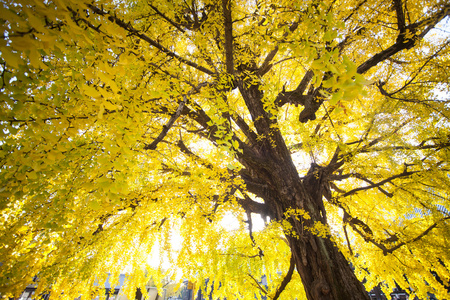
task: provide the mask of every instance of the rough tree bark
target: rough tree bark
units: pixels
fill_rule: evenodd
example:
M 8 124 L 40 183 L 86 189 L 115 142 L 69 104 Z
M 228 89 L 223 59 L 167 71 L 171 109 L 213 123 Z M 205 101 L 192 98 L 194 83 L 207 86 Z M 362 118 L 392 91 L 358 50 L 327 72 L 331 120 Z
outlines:
M 300 274 L 308 300 L 353 300 L 370 299 L 361 282 L 356 277 L 351 267 L 343 255 L 329 238 L 315 235 L 306 229 L 318 221 L 328 226 L 323 205 L 323 195 L 326 189 L 322 188 L 326 176 L 330 174 L 341 165 L 336 161 L 334 165 L 330 165 L 319 174 L 318 165 L 312 165 L 311 172 L 302 181 L 295 167 L 280 131 L 274 126 L 275 122 L 262 107 L 262 95 L 257 86 L 249 87 L 240 82 L 238 86 L 251 113 L 258 134 L 265 137 L 244 152 L 240 159 L 245 168 L 242 175 L 249 191 L 264 199 L 266 211 L 273 220 L 287 220 L 293 229 L 286 228 L 285 232 L 290 246 L 297 271 Z M 310 215 L 310 219 L 300 219 L 284 214 L 292 209 L 300 209 Z

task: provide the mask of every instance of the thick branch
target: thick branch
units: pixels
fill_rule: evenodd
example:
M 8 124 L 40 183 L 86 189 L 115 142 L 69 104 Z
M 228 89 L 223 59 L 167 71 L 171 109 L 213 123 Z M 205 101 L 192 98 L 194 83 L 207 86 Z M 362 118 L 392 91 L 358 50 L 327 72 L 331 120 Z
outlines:
M 115 215 L 118 213 L 127 209 L 131 209 L 133 212 L 140 203 L 140 200 L 136 199 L 132 199 L 129 203 L 120 208 L 119 208 L 113 212 L 109 212 L 99 217 L 99 224 L 98 224 L 96 229 L 92 234 L 92 236 L 95 236 L 99 234 L 105 230 L 104 226 L 107 222 L 110 217 Z M 85 239 L 85 237 L 80 237 L 80 241 L 81 240 Z M 164 220 L 160 222 L 164 222 L 166 220 Z M 80 244 L 80 242 L 77 243 Z
M 354 255 L 348 235 L 346 227 L 346 224 L 343 225 L 343 229 L 345 236 L 346 240 L 350 255 L 352 256 Z
M 412 243 L 417 241 L 423 238 L 435 228 L 437 227 L 439 223 L 444 221 L 450 219 L 450 217 L 446 217 L 442 219 L 437 221 L 431 225 L 424 231 L 419 235 L 413 239 L 408 241 L 402 242 L 391 248 L 387 250 L 387 253 L 391 253 L 404 245 Z
M 297 106 L 300 104 L 301 105 L 306 107 L 313 99 L 313 95 L 303 95 L 295 90 L 293 91 L 283 92 L 278 95 L 275 101 L 276 105 L 280 107 L 287 103 L 293 104 Z
M 232 26 L 231 9 L 231 0 L 222 0 L 222 8 L 224 20 L 224 25 L 225 43 L 224 47 L 225 49 L 226 65 L 227 73 L 232 74 L 234 73 L 234 69 L 233 46 Z
M 418 150 L 435 149 L 437 150 L 445 148 L 450 147 L 450 142 L 444 142 L 426 145 L 427 142 L 433 140 L 440 140 L 436 137 L 432 137 L 428 139 L 423 141 L 417 145 L 413 145 L 397 146 L 395 145 L 376 148 L 370 148 L 396 133 L 406 125 L 414 119 L 408 119 L 396 127 L 395 127 L 393 131 L 383 136 L 376 138 L 356 151 L 352 154 L 346 154 L 340 157 L 341 158 L 353 156 L 360 153 L 368 153 L 377 151 L 396 150 Z M 362 143 L 364 139 L 360 139 L 360 140 L 348 143 L 346 144 L 351 145 L 358 143 Z M 381 83 L 378 88 L 384 93 L 383 85 Z M 368 132 L 364 135 L 367 136 Z
M 315 93 L 304 95 L 303 94 L 312 78 L 314 74 L 312 70 L 308 70 L 305 74 L 303 78 L 295 90 L 291 91 L 285 92 L 283 87 L 283 91 L 279 93 L 274 103 L 279 107 L 280 107 L 287 103 L 305 106 L 299 117 L 300 122 L 306 122 L 309 120 L 313 120 L 316 118 L 315 113 L 319 108 L 323 101 L 314 101 Z
M 287 103 L 297 105 L 299 104 L 305 106 L 312 101 L 313 97 L 312 95 L 303 95 L 304 91 L 305 91 L 307 86 L 312 78 L 314 73 L 309 69 L 305 74 L 303 78 L 295 90 L 286 92 L 284 90 L 277 95 L 275 102 L 278 107 L 280 107 Z
M 339 206 L 344 212 L 343 220 L 344 224 L 344 228 L 350 252 L 352 252 L 345 227 L 345 224 L 349 224 L 355 232 L 359 234 L 366 242 L 369 242 L 376 246 L 383 251 L 383 252 L 386 256 L 387 251 L 389 251 L 384 244 L 377 242 L 373 237 L 373 233 L 369 226 L 364 222 L 358 219 L 353 217 L 345 210 L 341 204 L 339 204 Z M 360 229 L 356 226 L 360 226 L 364 232 L 364 234 Z
M 277 300 L 286 287 L 289 282 L 291 281 L 293 273 L 295 269 L 295 262 L 294 255 L 291 255 L 290 264 L 289 269 L 282 282 L 278 288 L 272 300 Z
M 277 53 L 279 49 L 279 48 L 277 45 L 273 50 L 269 52 L 260 68 L 258 69 L 257 74 L 257 75 L 262 77 L 264 75 L 270 70 L 272 66 L 271 62 Z
M 374 239 L 372 234 L 365 234 L 360 231 L 353 223 L 349 222 L 349 223 L 355 232 L 356 232 L 368 242 L 369 242 L 376 246 L 383 251 L 383 254 L 386 255 L 393 252 L 403 246 L 417 241 L 421 239 L 431 232 L 433 229 L 437 227 L 439 223 L 444 221 L 450 219 L 450 217 L 446 217 L 442 219 L 437 221 L 431 225 L 424 231 L 416 237 L 408 241 L 401 242 L 391 248 L 386 247 L 383 243 L 387 242 L 391 242 L 392 237 L 396 237 L 395 235 L 383 241 L 379 242 L 378 242 Z M 352 220 L 356 220 L 358 219 L 352 218 Z
M 209 169 L 214 169 L 214 167 L 212 164 L 198 156 L 189 149 L 187 147 L 182 140 L 179 140 L 177 144 L 176 144 L 183 153 L 195 159 L 201 163 L 204 166 Z
M 389 93 L 385 91 L 383 87 L 385 83 L 381 82 L 377 85 L 381 93 L 385 96 L 389 97 L 393 99 L 401 100 L 400 98 L 396 98 L 392 96 L 400 92 L 410 85 L 416 78 L 418 75 L 423 74 L 423 70 L 433 59 L 437 57 L 439 53 L 443 50 L 450 44 L 450 40 L 449 40 L 440 47 L 433 55 L 429 56 L 421 66 L 415 71 L 415 75 L 410 78 L 402 87 L 393 92 Z
M 353 9 L 349 15 L 345 18 L 344 17 L 344 22 L 347 22 L 356 12 L 357 14 L 357 12 L 367 1 L 368 0 L 364 0 L 362 1 L 354 8 Z
M 143 148 L 146 150 L 155 150 L 157 147 L 158 143 L 162 141 L 167 134 L 170 129 L 173 125 L 174 123 L 179 117 L 187 101 L 187 99 L 185 95 L 183 96 L 184 100 L 180 102 L 179 106 L 176 111 L 169 120 L 167 124 L 162 126 L 164 127 L 163 128 L 161 132 L 157 138 L 150 144 L 147 145 Z
M 186 115 L 190 118 L 195 121 L 204 128 L 208 130 L 208 135 L 202 137 L 206 138 L 215 143 L 217 142 L 217 138 L 215 134 L 218 129 L 216 125 L 208 125 L 213 123 L 210 118 L 206 113 L 199 105 L 194 102 L 190 103 L 187 103 L 194 107 L 194 110 L 185 105 L 182 112 L 183 115 Z M 240 140 L 234 133 L 232 139 L 238 143 L 240 148 L 242 152 L 235 153 L 241 161 L 244 159 L 248 162 L 249 161 L 253 162 L 258 165 L 267 165 L 267 160 L 259 155 L 245 143 Z M 243 123 L 240 124 L 243 125 Z
M 375 66 L 379 63 L 389 58 L 395 54 L 405 49 L 409 49 L 413 47 L 415 43 L 413 39 L 408 39 L 406 43 L 401 42 L 397 42 L 393 45 L 386 49 L 376 54 L 369 59 L 367 60 L 363 63 L 357 68 L 357 73 L 362 74 L 366 72 L 370 69 Z
M 376 188 L 378 188 L 383 185 L 387 183 L 389 183 L 395 179 L 405 177 L 418 173 L 418 171 L 406 171 L 405 169 L 405 171 L 401 173 L 387 178 L 377 183 L 370 184 L 369 186 L 357 188 L 350 191 L 341 196 L 342 197 L 346 197 L 354 194 L 360 191 Z
M 257 246 L 256 241 L 254 238 L 253 233 L 253 224 L 252 220 L 251 213 L 248 209 L 246 212 L 247 217 L 247 221 L 248 225 L 249 236 L 252 242 L 254 248 L 255 247 Z M 258 246 L 259 253 L 259 257 L 263 257 L 264 255 L 264 254 L 261 248 Z
M 352 228 L 356 231 L 361 234 L 362 237 L 367 240 L 368 239 L 372 237 L 373 237 L 373 232 L 367 224 L 357 218 L 353 217 L 341 206 L 344 212 L 343 218 L 344 224 L 350 224 Z M 359 226 L 364 230 L 365 234 L 360 233 L 360 231 L 356 227 L 357 224 Z
M 161 12 L 154 6 L 150 3 L 147 4 L 159 15 L 173 26 L 180 31 L 184 33 L 185 31 L 184 29 L 180 27 L 177 23 L 174 22 Z
M 240 79 L 237 83 L 240 92 L 250 113 L 256 129 L 258 134 L 261 135 L 268 136 L 270 132 L 273 128 L 271 125 L 277 122 L 275 118 L 270 118 L 269 112 L 266 111 L 262 102 L 263 96 L 263 92 L 260 88 L 258 84 L 248 86 L 248 85 L 244 80 Z
M 345 228 L 345 224 L 349 224 L 355 232 L 359 234 L 365 241 L 371 243 L 377 247 L 382 250 L 384 255 L 391 253 L 402 246 L 411 243 L 415 242 L 419 240 L 425 236 L 441 222 L 450 219 L 450 216 L 448 216 L 435 222 L 431 225 L 424 231 L 416 237 L 408 241 L 406 241 L 396 244 L 393 248 L 389 248 L 384 244 L 389 244 L 398 240 L 398 237 L 395 235 L 391 235 L 391 237 L 381 241 L 374 238 L 373 233 L 369 226 L 364 222 L 356 218 L 351 216 L 349 212 L 345 209 L 343 205 L 337 198 L 333 198 L 330 203 L 342 209 L 344 213 L 343 218 L 344 225 L 344 229 L 349 247 L 350 252 L 352 252 Z M 362 231 L 357 227 L 359 226 L 362 230 Z
M 397 25 L 401 35 L 405 33 L 406 24 L 405 26 L 405 16 L 403 11 L 402 2 L 401 0 L 393 0 L 393 5 L 396 12 L 397 18 Z
M 380 151 L 393 150 L 422 150 L 431 149 L 438 150 L 450 147 L 450 142 L 445 142 L 447 143 L 442 143 L 430 145 L 422 145 L 400 146 L 388 146 L 380 148 L 377 148 L 367 149 L 359 151 L 359 153 L 364 153 Z
M 211 119 L 206 113 L 199 105 L 194 102 L 190 103 L 194 108 L 194 109 L 189 108 L 186 104 L 182 110 L 182 114 L 187 116 L 199 124 L 199 125 L 208 130 L 208 134 L 207 138 L 213 142 L 217 140 L 214 134 L 217 130 L 217 126 L 213 125 L 209 125 L 207 124 L 211 124 Z
M 354 177 L 362 180 L 368 183 L 372 186 L 374 186 L 377 184 L 372 181 L 366 178 L 363 175 L 356 173 L 351 175 Z M 392 198 L 393 196 L 393 194 L 389 192 L 388 192 L 379 186 L 377 186 L 378 190 L 387 196 L 387 197 Z
M 258 68 L 257 75 L 261 77 L 267 73 L 271 68 L 273 66 L 271 62 L 278 52 L 279 48 L 277 44 L 274 49 L 269 52 L 261 66 Z M 298 21 L 293 23 L 289 28 L 290 33 L 291 32 L 295 31 L 298 27 L 300 20 L 300 19 Z M 288 32 L 285 32 L 281 41 L 282 42 L 284 41 L 288 34 Z M 299 19 L 300 18 L 302 17 L 301 13 Z
M 358 150 L 356 152 L 355 150 L 353 154 L 344 154 L 343 156 L 350 157 L 360 153 L 370 152 L 370 147 L 371 147 L 386 139 L 386 138 L 395 134 L 406 125 L 410 122 L 414 120 L 412 119 L 407 119 L 407 120 L 401 123 L 401 124 L 394 128 L 394 130 L 386 135 L 380 136 L 371 141 L 366 145 L 365 145 Z M 366 139 L 369 132 L 373 125 L 373 122 L 364 135 L 363 139 L 347 143 L 347 145 L 360 144 Z M 342 155 L 340 158 L 343 158 Z
M 256 287 L 263 292 L 263 294 L 267 295 L 267 292 L 265 288 L 261 286 L 261 285 L 249 272 L 248 275 L 254 282 Z
M 411 49 L 416 44 L 417 40 L 421 39 L 438 23 L 445 17 L 449 14 L 450 8 L 450 4 L 446 4 L 438 13 L 431 17 L 416 23 L 407 26 L 402 30 L 409 30 L 415 35 L 411 38 L 405 39 L 404 35 L 401 30 L 396 41 L 393 45 L 382 51 L 376 54 L 367 60 L 358 67 L 356 71 L 360 74 L 363 74 L 376 65 L 381 62 L 389 58 L 399 52 L 406 49 Z M 416 34 L 418 28 L 425 24 L 429 25 L 424 30 L 418 34 Z M 402 14 L 404 12 L 396 12 Z M 402 26 L 400 23 L 400 27 Z
M 133 27 L 130 23 L 127 23 L 115 16 L 91 4 L 86 5 L 95 13 L 102 16 L 107 16 L 108 20 L 116 24 L 127 31 L 131 34 L 136 36 L 145 41 L 162 52 L 168 56 L 176 59 L 180 62 L 187 65 L 192 67 L 200 71 L 209 75 L 213 75 L 214 72 L 187 59 L 186 59 L 171 51 L 157 42 Z
M 231 117 L 233 120 L 238 126 L 249 140 L 251 144 L 256 144 L 257 142 L 257 136 L 256 134 L 245 121 L 243 118 L 236 113 L 237 114 L 232 114 Z
M 228 192 L 225 193 L 225 197 L 221 200 L 221 195 L 214 195 L 213 198 L 214 202 L 215 200 L 215 204 L 213 209 L 211 213 L 205 216 L 209 219 L 211 219 L 212 216 L 216 214 L 217 210 L 221 204 L 228 202 L 234 195 L 236 191 L 238 188 L 237 187 L 233 185 Z
M 251 213 L 255 213 L 260 215 L 264 217 L 269 216 L 270 216 L 269 209 L 267 205 L 267 204 L 254 201 L 248 196 L 244 193 L 243 192 L 244 198 L 244 199 L 240 198 L 236 198 L 238 203 L 245 211 L 249 211 Z
M 308 70 L 305 74 L 303 78 L 295 90 L 298 94 L 299 93 L 303 94 L 312 78 L 314 74 L 315 73 L 311 70 Z

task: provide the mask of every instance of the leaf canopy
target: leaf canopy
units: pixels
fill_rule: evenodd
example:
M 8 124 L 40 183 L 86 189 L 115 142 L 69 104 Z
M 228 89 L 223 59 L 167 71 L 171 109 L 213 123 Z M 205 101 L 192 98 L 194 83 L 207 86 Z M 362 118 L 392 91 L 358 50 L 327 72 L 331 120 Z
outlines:
M 273 217 L 262 194 L 267 185 L 250 180 L 247 171 L 252 152 L 264 156 L 265 141 L 274 148 L 286 146 L 302 182 L 306 178 L 312 162 L 324 166 L 340 162 L 327 178 L 331 196 L 324 202 L 328 224 L 317 223 L 305 229 L 331 239 L 353 265 L 356 273 L 368 290 L 382 282 L 384 292 L 397 285 L 422 298 L 429 292 L 441 297 L 447 296 L 450 276 L 449 178 L 450 132 L 449 62 L 450 48 L 448 20 L 450 5 L 444 1 L 353 1 L 223 1 L 146 1 L 4 0 L 0 5 L 0 69 L 1 73 L 0 146 L 0 294 L 17 296 L 36 274 L 39 278 L 39 289 L 61 298 L 90 297 L 101 292 L 93 282 L 118 279 L 119 272 L 128 271 L 129 294 L 153 277 L 160 288 L 163 276 L 184 277 L 198 282 L 200 287 L 209 277 L 217 297 L 233 295 L 239 300 L 263 296 L 284 299 L 302 298 L 304 292 L 300 277 L 295 271 L 282 292 L 279 288 L 291 268 L 291 250 L 285 238 L 290 224 Z M 261 98 L 261 115 L 255 114 L 243 94 L 252 93 Z M 252 230 L 254 214 L 260 214 L 267 222 L 263 229 Z M 286 217 L 307 218 L 309 213 L 293 209 Z M 228 230 L 230 219 L 236 219 L 236 229 Z M 267 287 L 258 282 L 266 274 Z M 159 264 L 149 259 L 151 254 L 159 259 Z

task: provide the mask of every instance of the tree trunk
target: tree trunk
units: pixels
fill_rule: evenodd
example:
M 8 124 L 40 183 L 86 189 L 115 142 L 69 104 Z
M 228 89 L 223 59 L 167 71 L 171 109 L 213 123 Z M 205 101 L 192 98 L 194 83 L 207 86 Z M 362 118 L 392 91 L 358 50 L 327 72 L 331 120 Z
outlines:
M 323 238 L 313 234 L 309 229 L 317 222 L 321 222 L 328 227 L 324 210 L 320 177 L 312 173 L 302 181 L 292 163 L 281 162 L 277 160 L 275 164 L 268 163 L 271 167 L 251 170 L 252 178 L 243 177 L 247 184 L 248 190 L 255 193 L 264 199 L 269 211 L 269 216 L 275 220 L 287 220 L 292 228 L 286 228 L 285 233 L 295 262 L 296 268 L 301 277 L 308 300 L 369 300 L 369 296 L 361 282 L 357 279 L 351 267 L 343 255 L 328 237 Z M 311 219 L 285 214 L 293 208 L 308 213 Z
M 294 231 L 295 235 L 288 232 L 286 234 L 295 263 L 297 270 L 300 275 L 308 300 L 361 300 L 365 299 L 369 300 L 369 296 L 361 282 L 357 279 L 351 267 L 344 256 L 329 238 L 322 238 L 310 232 L 307 228 L 313 226 L 315 222 L 322 222 L 328 227 L 324 211 L 322 214 L 323 204 L 323 200 L 319 180 L 321 179 L 313 175 L 302 182 L 298 179 L 297 183 L 292 182 L 294 189 L 298 191 L 295 198 L 300 198 L 295 201 L 292 199 L 279 199 L 282 207 L 276 210 L 284 211 L 288 208 L 294 208 L 301 209 L 307 212 L 311 219 L 289 217 L 288 220 Z M 308 183 L 310 186 L 303 186 Z
M 307 228 L 313 226 L 317 222 L 321 222 L 328 227 L 323 201 L 323 196 L 326 191 L 327 176 L 340 166 L 338 162 L 334 162 L 336 167 L 326 168 L 325 172 L 317 164 L 312 164 L 307 176 L 302 180 L 299 176 L 281 133 L 277 128 L 275 119 L 266 112 L 262 104 L 263 95 L 257 85 L 246 86 L 242 81 L 238 81 L 238 86 L 254 121 L 254 125 L 262 139 L 256 141 L 249 147 L 244 147 L 240 160 L 245 167 L 241 173 L 241 178 L 245 181 L 247 190 L 264 199 L 265 205 L 264 213 L 268 214 L 272 219 L 280 221 L 285 220 L 289 222 L 293 229 L 285 228 L 285 233 L 290 246 L 297 270 L 302 280 L 308 300 L 369 300 L 368 294 L 343 255 L 329 238 L 323 238 L 313 234 Z M 297 209 L 307 213 L 311 219 L 299 218 L 285 214 L 293 209 Z
M 308 300 L 369 300 L 369 296 L 361 282 L 357 279 L 351 267 L 343 255 L 328 237 L 323 238 L 313 234 L 309 229 L 317 222 L 321 222 L 328 228 L 323 202 L 323 176 L 313 172 L 317 165 L 313 166 L 307 176 L 301 180 L 290 159 L 282 161 L 278 159 L 270 159 L 270 155 L 266 158 L 267 166 L 251 169 L 252 179 L 244 177 L 248 189 L 264 199 L 266 204 L 269 208 L 269 215 L 276 220 L 287 220 L 292 227 L 291 229 L 286 228 L 285 232 L 295 262 L 296 268 L 300 275 Z M 310 218 L 306 218 L 286 215 L 293 208 L 307 213 Z
M 291 236 L 288 238 L 291 250 L 294 256 L 297 270 L 301 277 L 308 300 L 332 300 L 354 300 L 369 299 L 368 295 L 363 286 L 357 279 L 345 258 L 333 244 L 330 240 L 303 233 L 303 235 L 298 239 Z
M 323 207 L 322 193 L 308 193 L 309 189 L 302 186 L 306 181 L 300 182 L 300 177 L 297 184 L 293 183 L 295 190 L 303 190 L 303 193 L 297 193 L 295 198 L 304 198 L 291 201 L 294 199 L 282 199 L 274 205 L 281 206 L 276 210 L 285 212 L 289 208 L 294 208 L 301 209 L 307 212 L 311 219 L 288 217 L 288 221 L 294 230 L 294 234 L 291 234 L 287 229 L 286 234 L 295 263 L 297 271 L 300 275 L 308 300 L 361 300 L 365 299 L 369 300 L 369 296 L 361 282 L 357 279 L 351 267 L 344 256 L 328 237 L 322 238 L 312 233 L 307 228 L 313 226 L 315 222 L 322 222 L 328 227 L 325 216 L 320 214 Z M 313 185 L 313 187 L 319 189 L 318 185 Z

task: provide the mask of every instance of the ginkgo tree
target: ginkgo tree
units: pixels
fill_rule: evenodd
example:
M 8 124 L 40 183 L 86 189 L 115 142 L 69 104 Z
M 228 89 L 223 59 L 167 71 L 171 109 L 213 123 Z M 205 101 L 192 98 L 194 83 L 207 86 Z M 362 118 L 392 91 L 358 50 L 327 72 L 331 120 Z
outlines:
M 423 299 L 430 293 L 446 298 L 450 279 L 449 174 L 450 137 L 449 80 L 450 39 L 447 25 L 450 7 L 447 1 L 365 0 L 286 1 L 198 0 L 187 1 L 93 0 L 5 0 L 0 3 L 0 70 L 1 74 L 0 147 L 0 294 L 15 297 L 37 276 L 39 292 L 50 292 L 52 298 L 92 298 L 103 292 L 100 288 L 107 277 L 114 283 L 122 271 L 128 274 L 125 292 L 131 295 L 152 277 L 158 283 L 168 274 L 195 282 L 195 287 L 222 299 L 368 299 L 367 291 L 379 284 L 387 294 L 396 285 Z M 266 226 L 255 229 L 254 220 L 259 214 Z M 235 219 L 231 231 L 228 220 Z

